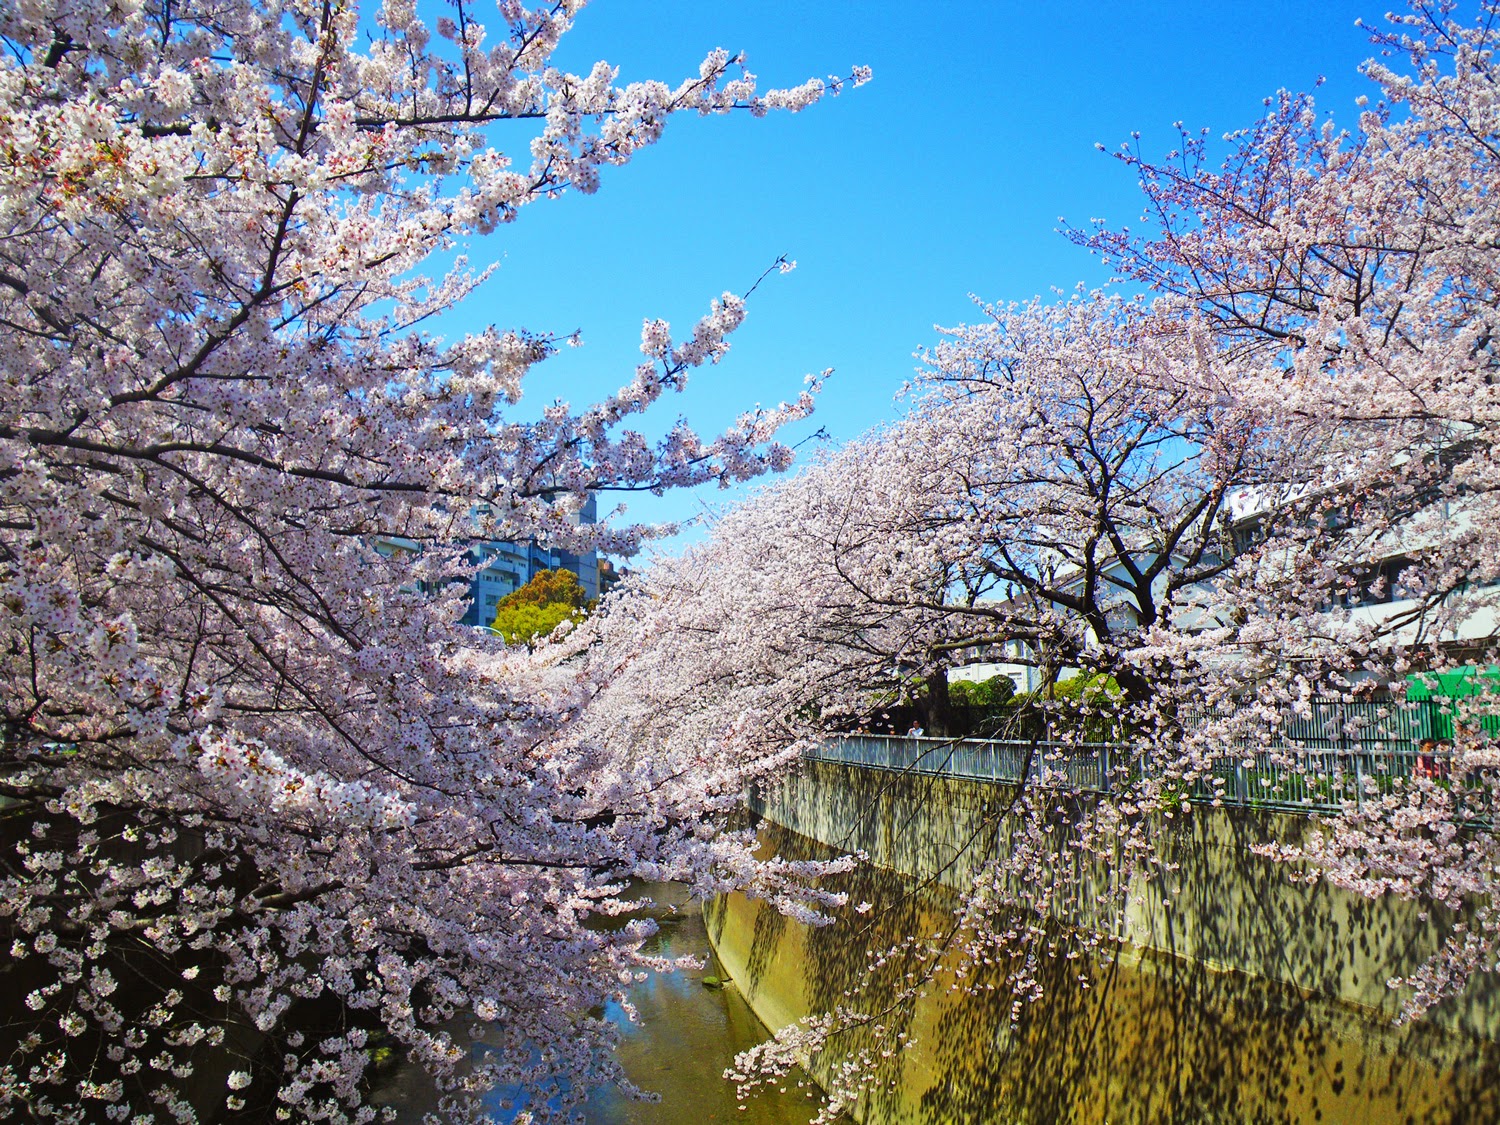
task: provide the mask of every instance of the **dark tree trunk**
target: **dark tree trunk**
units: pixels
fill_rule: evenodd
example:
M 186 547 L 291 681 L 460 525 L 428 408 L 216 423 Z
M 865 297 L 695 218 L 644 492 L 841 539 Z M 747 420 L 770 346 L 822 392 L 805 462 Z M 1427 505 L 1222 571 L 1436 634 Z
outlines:
M 925 684 L 925 689 L 920 706 L 925 722 L 925 734 L 949 737 L 953 732 L 953 717 L 945 669 L 940 669 L 928 675 Z

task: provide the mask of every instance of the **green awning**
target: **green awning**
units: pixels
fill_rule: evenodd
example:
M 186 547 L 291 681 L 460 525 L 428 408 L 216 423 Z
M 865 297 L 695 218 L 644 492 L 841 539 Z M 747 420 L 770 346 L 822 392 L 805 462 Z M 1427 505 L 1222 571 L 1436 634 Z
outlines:
M 1443 672 L 1412 674 L 1407 677 L 1408 686 L 1406 695 L 1407 701 L 1426 701 L 1429 705 L 1418 718 L 1420 737 L 1447 741 L 1453 738 L 1453 717 L 1459 709 L 1456 701 L 1480 695 L 1492 695 L 1497 698 L 1492 711 L 1500 712 L 1500 666 L 1482 667 L 1471 665 Z M 1500 735 L 1500 713 L 1478 715 L 1480 729 L 1491 735 Z M 1475 720 L 1471 710 L 1467 723 Z
M 1456 699 L 1486 693 L 1500 694 L 1500 667 L 1492 666 L 1483 669 L 1472 665 L 1443 672 L 1412 674 L 1407 677 L 1408 685 L 1406 698 L 1410 701 L 1438 698 Z

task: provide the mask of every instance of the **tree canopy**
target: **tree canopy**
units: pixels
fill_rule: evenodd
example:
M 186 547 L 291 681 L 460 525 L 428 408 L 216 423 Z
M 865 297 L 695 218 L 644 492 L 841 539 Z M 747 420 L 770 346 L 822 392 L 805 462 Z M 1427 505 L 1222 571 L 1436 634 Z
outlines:
M 636 973 L 663 966 L 639 953 L 652 928 L 618 892 L 635 877 L 680 879 L 699 889 L 753 885 L 790 910 L 813 914 L 827 898 L 805 884 L 815 867 L 765 866 L 727 822 L 723 797 L 763 767 L 710 754 L 690 768 L 628 769 L 576 721 L 593 696 L 564 651 L 520 652 L 458 626 L 467 540 L 536 540 L 577 553 L 634 551 L 647 530 L 570 520 L 591 493 L 742 480 L 789 463 L 777 429 L 811 409 L 811 392 L 779 407 L 749 410 L 717 435 L 678 423 L 658 442 L 633 427 L 660 396 L 726 354 L 747 302 L 726 291 L 684 335 L 653 318 L 642 327 L 642 362 L 601 402 L 518 412 L 527 374 L 560 344 L 549 334 L 496 325 L 444 340 L 424 327 L 483 283 L 461 252 L 551 197 L 599 190 L 601 168 L 625 165 L 677 116 L 802 109 L 868 72 L 769 91 L 720 49 L 678 80 L 619 83 L 605 60 L 579 75 L 553 65 L 582 3 L 501 4 L 485 27 L 471 4 L 192 0 L 153 5 L 42 2 L 4 7 L 0 81 L 0 577 L 0 929 L 11 959 L 0 1051 L 0 1117 L 186 1121 L 250 1107 L 303 1120 L 370 1122 L 367 1073 L 376 1037 L 430 1073 L 453 1120 L 480 1113 L 484 1092 L 499 1085 L 527 1120 L 567 1119 L 596 1083 L 623 1083 L 604 1007 Z M 469 1033 L 486 1033 L 491 1050 L 472 1062 Z M 416 549 L 381 554 L 393 537 Z
M 940 706 L 951 668 L 1000 660 L 1027 668 L 1044 686 L 1018 708 L 1048 721 L 1031 782 L 1003 801 L 1008 854 L 996 856 L 965 896 L 958 949 L 977 963 L 1007 965 L 1017 1006 L 1043 994 L 1031 967 L 1054 950 L 1058 903 L 1088 901 L 1065 916 L 1101 920 L 1085 941 L 1110 942 L 1133 880 L 1169 876 L 1159 841 L 1180 825 L 1185 793 L 1223 790 L 1223 763 L 1280 744 L 1320 699 L 1378 702 L 1389 716 L 1406 704 L 1407 674 L 1494 664 L 1500 632 L 1500 294 L 1497 21 L 1493 3 L 1465 23 L 1456 6 L 1415 4 L 1372 38 L 1383 54 L 1365 68 L 1384 94 L 1346 131 L 1316 111 L 1311 95 L 1278 95 L 1259 122 L 1227 138 L 1221 163 L 1208 136 L 1184 134 L 1176 151 L 1154 164 L 1129 145 L 1116 154 L 1143 182 L 1148 219 L 1144 229 L 1073 231 L 1145 293 L 1079 292 L 1058 301 L 979 306 L 974 322 L 945 330 L 908 394 L 905 416 L 775 483 L 716 522 L 711 540 L 644 576 L 605 624 L 620 654 L 638 652 L 612 690 L 634 740 L 669 754 L 728 739 L 745 753 L 788 752 L 908 699 L 915 684 Z M 1276 852 L 1342 887 L 1443 905 L 1460 918 L 1437 955 L 1397 984 L 1411 1018 L 1500 961 L 1500 847 L 1493 833 L 1458 830 L 1493 813 L 1500 751 L 1482 722 L 1453 723 L 1454 786 L 1414 772 Z M 840 1049 L 842 1032 L 858 1026 L 859 1051 L 899 1051 L 895 1018 L 866 1019 L 858 1003 L 789 1031 L 749 1059 L 774 1073 L 808 1052 Z M 1045 764 L 1101 738 L 1115 742 L 1106 794 L 1069 802 L 1067 782 Z M 1048 862 L 1063 840 L 1110 870 L 1109 889 L 1075 880 L 1080 864 Z M 832 1101 L 847 1105 L 870 1080 L 868 1067 L 851 1056 Z M 1489 690 L 1463 705 L 1480 715 L 1500 702 Z
M 538 638 L 551 635 L 562 622 L 580 620 L 586 607 L 586 593 L 573 572 L 563 568 L 541 570 L 524 585 L 500 599 L 491 628 L 509 643 L 530 643 Z

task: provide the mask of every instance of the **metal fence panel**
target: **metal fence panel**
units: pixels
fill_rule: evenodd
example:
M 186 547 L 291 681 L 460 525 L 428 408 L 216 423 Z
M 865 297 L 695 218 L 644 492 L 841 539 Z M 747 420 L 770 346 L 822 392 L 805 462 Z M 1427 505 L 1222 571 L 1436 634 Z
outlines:
M 1490 777 L 1477 775 L 1453 776 L 1451 751 L 1427 742 L 1432 718 L 1421 708 L 1406 704 L 1319 703 L 1307 714 L 1285 720 L 1276 741 L 1236 747 L 1213 760 L 1207 773 L 1181 782 L 1183 795 L 1194 801 L 1265 809 L 1335 813 L 1391 793 L 1405 778 L 1433 778 L 1451 792 L 1465 820 L 1489 822 Z M 854 734 L 827 739 L 808 750 L 808 758 L 871 768 L 1005 784 L 1030 783 L 1100 793 L 1154 776 L 1151 755 L 1127 744 L 1115 744 Z

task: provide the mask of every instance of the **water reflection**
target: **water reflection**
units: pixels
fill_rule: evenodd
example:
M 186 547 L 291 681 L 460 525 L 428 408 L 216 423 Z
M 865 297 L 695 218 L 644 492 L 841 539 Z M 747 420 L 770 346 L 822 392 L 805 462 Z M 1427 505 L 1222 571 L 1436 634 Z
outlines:
M 615 1004 L 606 1013 L 622 1030 L 619 1056 L 628 1077 L 639 1086 L 661 1096 L 658 1102 L 641 1103 L 608 1088 L 594 1090 L 584 1110 L 586 1125 L 702 1125 L 719 1122 L 741 1125 L 806 1125 L 816 1113 L 816 1101 L 792 1079 L 784 1092 L 759 1094 L 740 1107 L 732 1085 L 721 1076 L 736 1054 L 767 1038 L 767 1032 L 748 1007 L 733 981 L 718 990 L 703 986 L 704 976 L 724 977 L 724 970 L 712 957 L 701 911 L 680 885 L 654 884 L 640 887 L 634 894 L 655 904 L 649 912 L 661 927 L 646 951 L 670 957 L 689 955 L 708 958 L 704 969 L 653 976 L 629 990 L 639 1021 L 632 1024 Z M 397 1108 L 399 1125 L 420 1125 L 424 1114 L 435 1110 L 435 1099 L 421 1072 L 406 1066 L 382 1084 L 375 1101 Z M 491 1109 L 499 1120 L 506 1120 L 497 1093 Z
M 765 1039 L 768 1032 L 749 1009 L 734 982 L 718 990 L 703 987 L 703 975 L 723 976 L 724 969 L 712 958 L 703 970 L 650 977 L 630 993 L 641 1023 L 629 1024 L 618 1010 L 610 1013 L 625 1033 L 619 1054 L 630 1080 L 662 1096 L 659 1103 L 644 1104 L 630 1100 L 611 1090 L 596 1090 L 585 1111 L 589 1125 L 698 1125 L 705 1122 L 736 1122 L 742 1125 L 805 1125 L 815 1113 L 814 1101 L 792 1081 L 784 1094 L 774 1092 L 752 1098 L 741 1111 L 732 1086 L 720 1077 L 736 1053 Z M 702 913 L 679 887 L 656 885 L 644 890 L 662 908 L 654 913 L 660 927 L 656 951 L 671 956 L 710 954 Z

